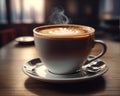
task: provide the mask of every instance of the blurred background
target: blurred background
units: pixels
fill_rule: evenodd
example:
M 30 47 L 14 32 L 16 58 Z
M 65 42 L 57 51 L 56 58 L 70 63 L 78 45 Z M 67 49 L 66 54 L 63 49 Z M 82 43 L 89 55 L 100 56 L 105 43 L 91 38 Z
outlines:
M 32 30 L 33 30 L 34 27 L 44 25 L 53 24 L 50 22 L 51 16 L 51 15 L 55 10 L 53 9 L 58 8 L 62 8 L 64 11 L 65 16 L 67 16 L 70 22 L 68 23 L 74 24 L 85 25 L 94 27 L 96 30 L 96 37 L 103 38 L 109 38 L 113 40 L 120 41 L 120 0 L 0 0 L 0 47 L 6 44 L 17 37 L 22 36 L 32 36 L 33 34 Z

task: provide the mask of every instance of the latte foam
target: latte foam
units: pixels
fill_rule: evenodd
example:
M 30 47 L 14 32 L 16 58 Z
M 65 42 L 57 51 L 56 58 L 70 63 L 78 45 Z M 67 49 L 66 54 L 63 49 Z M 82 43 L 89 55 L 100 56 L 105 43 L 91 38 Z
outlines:
M 57 38 L 61 38 L 63 37 L 66 38 L 64 37 L 77 36 L 75 35 L 80 36 L 85 36 L 94 32 L 94 31 L 95 30 L 90 27 L 77 25 L 73 25 L 67 24 L 69 25 L 51 25 L 38 27 L 33 30 L 34 31 L 34 35 L 39 37 L 44 36 L 42 37 L 46 36 L 44 37 Z
M 75 28 L 50 28 L 52 29 L 47 29 L 39 31 L 42 33 L 52 35 L 71 35 L 82 34 L 86 32 L 83 30 L 79 30 Z

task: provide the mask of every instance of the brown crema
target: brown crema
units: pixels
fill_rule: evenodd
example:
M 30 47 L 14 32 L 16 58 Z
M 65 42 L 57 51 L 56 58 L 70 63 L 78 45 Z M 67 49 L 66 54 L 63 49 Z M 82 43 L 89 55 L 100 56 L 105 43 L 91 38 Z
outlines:
M 90 27 L 86 26 L 79 25 L 67 24 L 59 24 L 55 25 L 51 25 L 43 26 L 38 27 L 33 30 L 34 32 L 34 36 L 42 38 L 56 39 L 65 38 L 63 39 L 67 38 L 65 39 L 74 38 L 72 39 L 77 38 L 85 38 L 93 35 L 94 33 L 94 29 Z

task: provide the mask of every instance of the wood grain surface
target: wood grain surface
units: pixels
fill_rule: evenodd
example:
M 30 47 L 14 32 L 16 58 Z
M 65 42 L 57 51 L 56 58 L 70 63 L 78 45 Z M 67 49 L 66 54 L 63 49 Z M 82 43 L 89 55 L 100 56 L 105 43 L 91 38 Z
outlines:
M 13 41 L 8 44 L 4 46 L 0 49 L 0 96 L 120 96 L 120 43 L 118 42 L 107 40 L 105 40 L 106 43 L 108 47 L 107 53 L 102 57 L 100 58 L 108 64 L 109 68 L 108 72 L 106 73 L 102 76 L 98 78 L 92 80 L 67 84 L 55 84 L 42 82 L 29 77 L 22 72 L 22 65 L 26 62 L 34 58 L 38 57 L 37 53 L 35 49 L 34 45 L 20 45 L 16 43 L 18 42 Z M 93 53 L 97 53 L 99 48 L 95 47 Z

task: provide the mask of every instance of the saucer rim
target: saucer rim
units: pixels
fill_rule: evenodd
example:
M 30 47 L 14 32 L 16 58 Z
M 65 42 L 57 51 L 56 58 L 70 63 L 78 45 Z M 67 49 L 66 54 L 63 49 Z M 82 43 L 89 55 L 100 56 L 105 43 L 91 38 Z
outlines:
M 32 36 L 22 36 L 15 38 L 15 41 L 19 43 L 27 43 L 34 42 L 34 37 Z M 24 40 L 20 40 L 20 38 L 32 38 L 32 39 L 28 41 Z
M 26 71 L 25 67 L 24 69 L 24 65 L 25 65 L 29 62 L 33 60 L 37 59 L 39 58 L 34 58 L 36 59 L 32 59 L 30 60 L 24 64 L 23 63 L 22 70 L 23 72 L 30 77 L 31 77 L 35 79 L 37 79 L 41 81 L 46 82 L 58 83 L 62 83 L 65 82 L 63 83 L 75 82 L 80 81 L 84 81 L 96 78 L 101 76 L 109 70 L 109 68 L 107 64 L 106 64 L 103 60 L 99 59 L 96 60 L 100 60 L 104 62 L 106 66 L 107 67 L 103 68 L 105 69 L 97 73 L 90 76 L 85 77 L 87 76 L 82 77 L 70 78 L 61 78 L 57 79 L 59 78 L 55 79 L 46 78 L 40 77 L 39 74 L 38 76 L 36 72 L 36 75 L 30 73 Z M 40 63 L 39 63 L 41 67 L 43 64 L 41 61 Z

